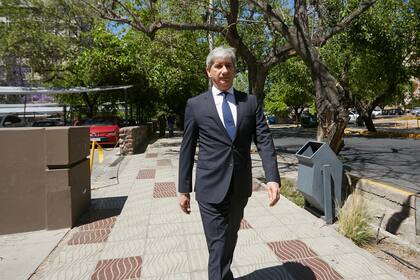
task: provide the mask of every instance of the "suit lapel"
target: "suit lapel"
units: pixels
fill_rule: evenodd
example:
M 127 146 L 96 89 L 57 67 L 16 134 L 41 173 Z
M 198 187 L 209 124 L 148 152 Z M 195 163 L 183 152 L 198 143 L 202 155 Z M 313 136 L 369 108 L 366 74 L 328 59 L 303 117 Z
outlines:
M 235 90 L 234 91 L 235 99 L 237 111 L 237 121 L 236 128 L 235 139 L 238 134 L 241 123 L 243 118 L 244 112 L 244 108 L 243 95 L 239 92 Z
M 207 92 L 207 93 L 205 96 L 206 102 L 206 106 L 209 110 L 209 114 L 211 118 L 213 118 L 221 130 L 222 132 L 229 141 L 231 141 L 231 140 L 221 120 L 220 119 L 214 100 L 211 90 Z

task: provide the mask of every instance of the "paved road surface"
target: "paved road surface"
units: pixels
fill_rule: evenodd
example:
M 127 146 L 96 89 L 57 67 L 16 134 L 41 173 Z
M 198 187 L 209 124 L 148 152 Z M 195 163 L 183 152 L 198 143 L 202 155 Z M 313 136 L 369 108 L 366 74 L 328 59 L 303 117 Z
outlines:
M 392 183 L 412 192 L 420 193 L 420 140 L 409 139 L 370 138 L 349 136 L 345 138 L 345 146 L 340 155 L 344 164 L 350 167 L 352 173 L 385 182 Z M 308 140 L 313 140 L 317 137 L 315 129 L 295 128 L 271 128 L 273 135 L 275 147 L 278 151 L 293 154 L 297 152 Z

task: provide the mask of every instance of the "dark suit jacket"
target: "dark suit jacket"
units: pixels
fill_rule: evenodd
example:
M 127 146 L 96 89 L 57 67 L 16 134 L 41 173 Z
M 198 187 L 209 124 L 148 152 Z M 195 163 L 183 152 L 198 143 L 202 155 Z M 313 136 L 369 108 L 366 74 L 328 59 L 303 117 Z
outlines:
M 197 200 L 210 203 L 220 203 L 226 195 L 233 178 L 233 192 L 235 196 L 248 197 L 252 194 L 252 183 L 250 147 L 253 138 L 261 156 L 267 181 L 280 182 L 274 145 L 263 112 L 254 95 L 250 95 L 234 90 L 237 108 L 236 138 L 232 142 L 218 114 L 212 93 L 209 91 L 188 100 L 185 112 L 184 134 L 181 146 L 179 164 L 179 179 L 178 192 L 183 193 L 188 193 L 192 191 L 192 171 L 197 143 L 199 147 L 196 171 L 195 191 Z

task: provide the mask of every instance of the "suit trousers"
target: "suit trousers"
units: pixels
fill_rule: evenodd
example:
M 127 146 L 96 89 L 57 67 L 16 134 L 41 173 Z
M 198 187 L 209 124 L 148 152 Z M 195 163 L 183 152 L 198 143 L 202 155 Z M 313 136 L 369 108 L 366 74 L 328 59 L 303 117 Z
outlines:
M 237 235 L 243 216 L 245 207 L 248 201 L 248 197 L 237 197 L 230 190 L 222 202 L 217 204 L 202 202 L 198 202 L 206 238 L 209 253 L 208 270 L 208 274 L 209 280 L 233 280 L 233 275 L 230 268 L 232 261 L 233 255 L 237 240 L 238 235 Z

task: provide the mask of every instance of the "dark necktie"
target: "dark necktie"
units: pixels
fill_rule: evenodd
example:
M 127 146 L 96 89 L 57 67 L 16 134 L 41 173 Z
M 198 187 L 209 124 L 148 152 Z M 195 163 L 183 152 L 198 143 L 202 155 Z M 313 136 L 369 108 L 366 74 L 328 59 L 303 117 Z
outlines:
M 224 95 L 222 106 L 223 119 L 224 121 L 225 127 L 232 141 L 234 140 L 236 132 L 236 129 L 233 117 L 232 112 L 228 103 L 228 101 L 227 97 L 229 93 L 227 92 L 222 92 Z

